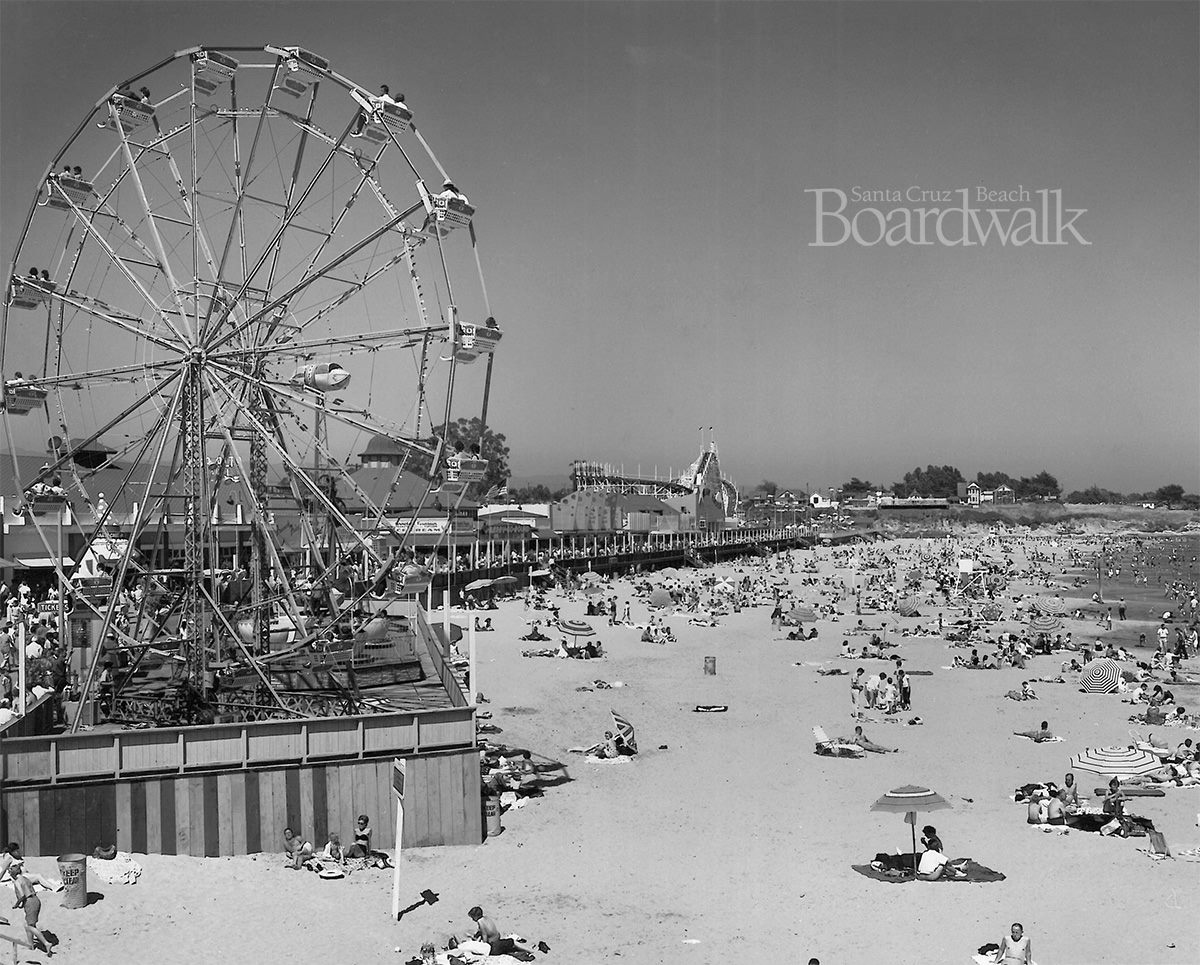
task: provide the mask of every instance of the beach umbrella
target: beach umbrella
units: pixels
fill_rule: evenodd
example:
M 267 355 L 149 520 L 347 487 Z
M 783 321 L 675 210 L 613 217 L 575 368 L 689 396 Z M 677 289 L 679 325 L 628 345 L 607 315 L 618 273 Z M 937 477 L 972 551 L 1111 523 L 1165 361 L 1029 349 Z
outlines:
M 1091 662 L 1080 678 L 1080 689 L 1087 693 L 1113 693 L 1117 691 L 1120 678 L 1120 667 L 1113 659 L 1101 658 Z
M 926 578 L 923 570 L 919 568 L 915 568 L 908 573 L 906 577 L 906 582 L 910 584 L 919 584 Z
M 658 571 L 659 575 L 665 578 L 671 579 L 678 578 L 679 572 L 675 567 L 667 567 Z
M 530 572 L 529 576 L 532 578 L 544 577 L 550 575 L 550 570 L 546 569 L 538 569 Z
M 494 581 L 490 579 L 477 579 L 468 584 L 464 587 L 464 591 L 468 592 L 472 592 L 492 586 Z
M 984 606 L 980 612 L 981 617 L 986 620 L 993 621 L 1001 619 L 1002 615 L 1002 609 L 999 604 L 992 603 Z
M 810 606 L 799 606 L 792 609 L 785 617 L 798 623 L 803 622 L 814 622 L 817 618 L 815 610 Z
M 593 571 L 585 571 L 578 576 L 579 583 L 596 583 L 601 581 L 601 575 Z
M 908 596 L 899 601 L 896 606 L 896 610 L 899 615 L 906 617 L 919 616 L 919 599 L 915 596 Z
M 1087 749 L 1071 758 L 1071 767 L 1076 770 L 1082 770 L 1104 775 L 1125 778 L 1146 774 L 1161 767 L 1161 762 L 1155 754 L 1133 747 L 1103 747 Z
M 915 827 L 915 816 L 917 812 L 928 812 L 952 808 L 951 804 L 935 792 L 925 787 L 913 785 L 906 785 L 887 792 L 872 805 L 870 810 L 904 814 L 912 829 L 914 864 L 914 876 L 917 870 Z
M 566 620 L 560 619 L 557 624 L 559 630 L 575 637 L 594 635 L 596 632 L 592 625 L 585 621 L 581 620 Z
M 637 747 L 635 731 L 633 726 L 625 717 L 614 710 L 609 709 L 613 721 L 616 734 L 621 737 L 624 743 L 633 753 L 637 753 Z
M 1028 622 L 1029 628 L 1033 631 L 1039 633 L 1049 633 L 1061 629 L 1063 625 L 1061 620 L 1056 616 L 1046 614 L 1042 613 L 1031 617 Z
M 1067 611 L 1067 607 L 1065 602 L 1060 596 L 1040 598 L 1035 601 L 1035 605 L 1042 614 L 1049 616 L 1063 616 Z
M 604 592 L 602 587 L 595 584 L 589 584 L 582 589 L 583 595 L 590 597 Z
M 714 592 L 723 593 L 729 593 L 734 591 L 734 585 L 727 580 L 723 579 L 718 581 L 713 588 Z
M 492 586 L 497 586 L 517 583 L 518 581 L 517 577 L 508 575 L 495 578 L 492 582 Z
M 648 599 L 648 605 L 657 608 L 671 606 L 673 602 L 671 595 L 667 590 L 659 588 L 652 591 Z

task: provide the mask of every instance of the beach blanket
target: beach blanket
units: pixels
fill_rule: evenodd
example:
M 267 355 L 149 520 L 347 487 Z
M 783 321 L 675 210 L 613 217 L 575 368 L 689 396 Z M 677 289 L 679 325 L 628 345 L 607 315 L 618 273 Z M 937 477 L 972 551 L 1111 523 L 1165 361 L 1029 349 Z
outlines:
M 1141 786 L 1125 784 L 1121 786 L 1121 795 L 1124 797 L 1166 797 L 1165 791 L 1162 788 Z M 1108 792 L 1107 788 L 1094 788 L 1094 794 L 1098 797 L 1104 797 Z
M 1035 743 L 1041 743 L 1062 742 L 1062 738 L 1057 736 L 1046 738 L 1038 738 L 1032 737 L 1026 734 L 1014 733 L 1014 736 L 1029 740 Z
M 989 955 L 975 954 L 970 957 L 978 965 L 995 965 L 996 959 Z M 1036 962 L 1031 962 L 1030 965 L 1036 965 Z
M 135 884 L 142 872 L 141 866 L 131 858 L 130 853 L 118 852 L 113 859 L 98 859 L 89 855 L 87 859 L 87 868 L 89 877 L 98 879 L 108 884 Z
M 954 882 L 983 883 L 997 882 L 1005 880 L 1005 875 L 982 865 L 969 858 L 967 859 L 953 859 L 948 863 L 953 865 L 965 862 L 963 866 L 966 873 L 965 877 L 951 877 L 944 875 L 933 882 L 926 883 Z M 911 873 L 891 874 L 877 870 L 869 864 L 865 865 L 852 865 L 853 870 L 875 880 L 893 883 L 905 883 L 917 880 Z

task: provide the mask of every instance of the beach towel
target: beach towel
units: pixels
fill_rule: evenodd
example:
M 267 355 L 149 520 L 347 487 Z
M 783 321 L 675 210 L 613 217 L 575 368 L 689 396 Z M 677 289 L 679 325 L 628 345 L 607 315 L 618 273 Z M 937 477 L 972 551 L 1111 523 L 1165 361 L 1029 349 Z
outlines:
M 1147 787 L 1126 784 L 1121 786 L 1121 794 L 1125 797 L 1166 797 L 1164 789 L 1157 787 Z M 1094 791 L 1095 796 L 1100 797 L 1106 796 L 1108 792 L 1107 788 L 1095 788 Z
M 693 712 L 702 713 L 723 713 L 728 711 L 728 705 L 696 705 Z
M 971 955 L 973 961 L 979 965 L 995 965 L 996 960 L 993 956 L 978 954 Z M 1030 965 L 1036 965 L 1036 962 L 1031 962 Z
M 607 764 L 626 764 L 632 762 L 632 757 L 622 755 L 615 758 L 603 758 L 590 754 L 585 756 L 585 760 L 592 763 Z
M 986 883 L 1002 881 L 1006 879 L 1005 875 L 982 865 L 969 859 L 953 859 L 948 863 L 952 865 L 962 864 L 966 873 L 964 877 L 951 877 L 944 875 L 931 883 L 951 882 Z M 910 873 L 891 874 L 877 870 L 869 864 L 864 865 L 852 865 L 853 870 L 875 880 L 893 883 L 905 883 L 918 880 Z
M 1035 743 L 1043 743 L 1062 742 L 1063 738 L 1056 736 L 1048 738 L 1035 738 L 1026 734 L 1014 733 L 1014 736 L 1029 740 Z
M 133 861 L 129 853 L 119 852 L 111 859 L 97 859 L 91 855 L 87 859 L 87 868 L 89 877 L 94 878 L 109 884 L 136 884 L 142 870 L 141 865 Z

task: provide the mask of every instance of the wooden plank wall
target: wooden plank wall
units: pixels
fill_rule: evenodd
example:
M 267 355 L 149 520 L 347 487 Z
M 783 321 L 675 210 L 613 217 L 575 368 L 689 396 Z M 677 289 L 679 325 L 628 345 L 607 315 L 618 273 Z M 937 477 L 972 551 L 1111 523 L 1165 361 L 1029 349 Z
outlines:
M 53 714 L 54 709 L 52 695 L 47 694 L 37 700 L 29 699 L 25 716 L 15 718 L 6 724 L 0 725 L 0 739 L 7 738 L 30 737 L 49 733 L 53 728 L 54 723 Z
M 375 847 L 391 848 L 395 817 L 391 758 L 319 764 L 34 787 L 6 786 L 0 790 L 0 841 L 18 841 L 28 854 L 91 853 L 96 846 L 114 843 L 125 852 L 214 856 L 283 851 L 283 830 L 289 826 L 321 848 L 330 830 L 338 831 L 344 844 L 351 844 L 357 815 L 368 814 L 373 830 Z M 404 847 L 479 844 L 482 840 L 481 786 L 478 751 L 470 748 L 407 757 Z

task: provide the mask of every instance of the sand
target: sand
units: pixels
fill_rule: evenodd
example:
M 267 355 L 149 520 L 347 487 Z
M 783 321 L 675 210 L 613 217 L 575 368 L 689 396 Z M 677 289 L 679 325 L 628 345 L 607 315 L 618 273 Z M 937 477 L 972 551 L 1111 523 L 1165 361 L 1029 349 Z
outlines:
M 427 941 L 466 931 L 468 907 L 480 903 L 502 928 L 550 945 L 547 963 L 713 963 L 736 962 L 965 963 L 976 949 L 1022 920 L 1039 964 L 1200 962 L 1200 930 L 1196 916 L 1200 863 L 1154 861 L 1140 851 L 1147 839 L 1045 834 L 1025 824 L 1025 808 L 1009 801 L 1013 788 L 1029 780 L 1061 779 L 1073 751 L 1128 741 L 1130 708 L 1116 695 L 1082 695 L 1071 685 L 1038 684 L 1039 703 L 1016 703 L 1002 697 L 1026 678 L 1058 674 L 1062 657 L 1038 657 L 1026 671 L 942 671 L 954 656 L 943 640 L 903 641 L 907 668 L 935 671 L 913 680 L 913 710 L 925 725 L 866 723 L 867 735 L 902 752 L 843 761 L 814 755 L 810 728 L 819 723 L 831 734 L 851 733 L 848 677 L 820 677 L 815 665 L 857 667 L 833 658 L 853 618 L 853 602 L 840 622 L 820 621 L 817 641 L 780 642 L 765 607 L 730 615 L 715 630 L 688 626 L 683 616 L 669 620 L 679 639 L 665 646 L 640 643 L 638 630 L 597 625 L 609 657 L 594 662 L 521 658 L 524 609 L 514 602 L 491 614 L 498 632 L 479 636 L 479 683 L 504 741 L 565 764 L 564 782 L 504 816 L 505 832 L 480 847 L 413 850 L 402 855 L 404 905 L 431 888 L 441 899 L 390 922 L 391 872 L 366 872 L 332 883 L 284 869 L 277 855 L 214 859 L 136 855 L 145 871 L 136 886 L 100 886 L 104 899 L 81 911 L 63 910 L 52 895 L 44 901 L 43 922 L 61 941 L 56 961 L 94 965 L 152 962 L 406 962 Z M 908 850 L 911 833 L 900 817 L 868 810 L 881 793 L 908 782 L 931 786 L 954 805 L 917 822 L 935 824 L 951 857 L 967 856 L 1008 876 L 996 884 L 890 884 L 866 879 L 850 869 L 881 851 Z M 1200 846 L 1200 788 L 1134 801 L 1131 811 L 1151 817 L 1175 851 Z M 608 726 L 610 706 L 635 722 L 642 753 L 629 765 L 592 764 L 565 749 L 595 741 Z M 1044 719 L 1064 742 L 1039 745 L 1010 736 Z M 578 692 L 597 678 L 626 683 L 625 688 Z M 694 714 L 696 704 L 728 704 L 725 714 Z M 583 597 L 563 605 L 563 617 L 583 616 Z M 707 655 L 717 657 L 717 675 L 702 673 Z M 1088 792 L 1102 781 L 1083 773 L 1079 784 Z M 32 859 L 34 870 L 51 871 L 50 859 Z M 613 586 L 622 601 L 630 595 L 628 582 Z M 635 602 L 633 619 L 644 622 L 646 610 Z

